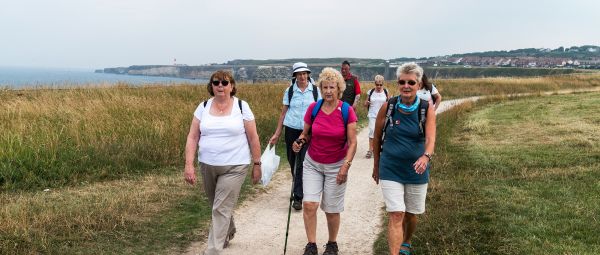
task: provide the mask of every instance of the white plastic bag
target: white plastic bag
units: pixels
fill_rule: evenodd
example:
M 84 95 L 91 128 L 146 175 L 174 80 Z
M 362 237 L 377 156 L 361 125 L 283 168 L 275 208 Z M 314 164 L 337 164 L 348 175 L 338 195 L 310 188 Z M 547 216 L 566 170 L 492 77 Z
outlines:
M 261 182 L 264 188 L 266 187 L 270 181 L 275 172 L 278 168 L 280 161 L 280 156 L 276 155 L 275 150 L 275 146 L 268 144 L 265 150 L 261 156 L 262 166 L 261 164 L 262 174 Z

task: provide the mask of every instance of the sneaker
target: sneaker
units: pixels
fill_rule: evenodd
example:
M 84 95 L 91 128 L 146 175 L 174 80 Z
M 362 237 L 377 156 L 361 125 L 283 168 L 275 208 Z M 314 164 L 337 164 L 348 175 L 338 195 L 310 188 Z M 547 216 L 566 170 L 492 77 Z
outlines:
M 367 151 L 367 154 L 366 152 L 365 158 L 370 159 L 372 157 L 373 153 L 372 151 Z
M 325 247 L 325 251 L 324 251 L 323 255 L 337 255 L 338 253 L 338 247 L 337 242 L 329 242 L 323 247 Z
M 298 210 L 302 210 L 302 201 L 300 200 L 294 200 L 292 206 L 295 210 L 300 211 Z
M 318 249 L 316 243 L 310 243 L 309 241 L 305 247 L 303 255 L 318 255 Z

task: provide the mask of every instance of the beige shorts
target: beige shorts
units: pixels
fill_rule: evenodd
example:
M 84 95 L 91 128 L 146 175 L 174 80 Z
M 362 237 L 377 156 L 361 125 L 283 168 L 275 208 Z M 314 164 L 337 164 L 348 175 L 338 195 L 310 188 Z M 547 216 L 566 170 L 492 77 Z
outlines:
M 321 202 L 320 208 L 327 213 L 341 213 L 344 209 L 344 199 L 346 186 L 346 182 L 340 185 L 336 184 L 336 178 L 339 171 L 345 160 L 330 164 L 323 164 L 313 161 L 307 153 L 303 165 L 303 192 L 304 194 L 303 201 L 310 202 Z
M 404 184 L 393 181 L 384 180 L 380 180 L 381 187 L 386 206 L 386 212 L 408 212 L 414 214 L 423 214 L 425 211 L 425 204 L 428 184 Z

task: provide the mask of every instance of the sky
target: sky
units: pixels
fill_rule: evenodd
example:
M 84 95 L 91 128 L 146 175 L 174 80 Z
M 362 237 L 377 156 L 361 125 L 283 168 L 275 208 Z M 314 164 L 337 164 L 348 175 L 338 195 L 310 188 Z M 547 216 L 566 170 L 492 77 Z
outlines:
M 428 57 L 462 53 L 527 48 L 552 48 L 600 44 L 600 0 L 543 1 L 525 0 L 311 0 L 298 1 L 278 0 L 28 0 L 0 0 L 0 66 L 76 68 L 98 69 L 108 67 L 139 65 L 161 65 L 178 64 L 199 65 L 224 62 L 235 59 L 269 59 L 347 57 L 391 59 L 401 57 Z

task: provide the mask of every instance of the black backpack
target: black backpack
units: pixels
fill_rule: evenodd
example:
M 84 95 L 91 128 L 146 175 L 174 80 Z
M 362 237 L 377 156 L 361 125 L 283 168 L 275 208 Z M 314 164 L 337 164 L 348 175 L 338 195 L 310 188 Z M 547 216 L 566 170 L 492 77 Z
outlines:
M 368 96 L 368 101 L 372 100 L 371 99 L 372 94 L 374 93 L 375 89 L 371 89 L 370 91 L 369 89 Z M 386 98 L 388 97 L 388 90 L 385 88 L 383 89 L 385 94 Z M 370 108 L 370 105 L 369 105 L 367 109 Z
M 388 126 L 393 126 L 393 122 L 392 120 L 394 115 L 396 111 L 396 104 L 399 100 L 399 96 L 389 98 L 386 110 L 386 118 L 384 124 L 383 131 L 382 135 L 381 150 L 383 150 L 383 146 L 385 134 L 386 130 Z M 419 133 L 425 138 L 425 129 L 426 117 L 429 105 L 429 101 L 424 100 L 420 100 L 418 111 Z
M 296 78 L 293 78 L 291 82 L 291 84 L 288 89 L 288 107 L 291 103 L 291 100 L 294 92 L 293 87 L 296 81 Z M 311 82 L 313 90 L 312 89 L 313 96 L 315 103 L 318 99 L 318 90 L 316 85 L 314 85 L 314 80 L 313 82 L 312 78 L 309 78 L 310 83 Z

